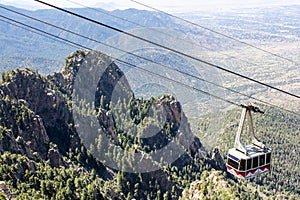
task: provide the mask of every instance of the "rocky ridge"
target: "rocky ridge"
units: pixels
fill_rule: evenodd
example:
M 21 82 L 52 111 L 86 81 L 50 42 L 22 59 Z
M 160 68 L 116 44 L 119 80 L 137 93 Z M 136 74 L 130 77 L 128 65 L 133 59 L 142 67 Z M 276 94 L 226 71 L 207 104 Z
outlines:
M 1 105 L 0 116 L 0 154 L 7 152 L 25 156 L 29 160 L 23 163 L 33 163 L 22 167 L 13 177 L 21 180 L 26 170 L 34 171 L 38 163 L 48 161 L 51 167 L 61 167 L 82 166 L 88 171 L 94 169 L 100 178 L 112 184 L 120 175 L 123 181 L 120 186 L 121 193 L 116 197 L 117 191 L 111 188 L 101 193 L 118 199 L 123 199 L 128 196 L 134 196 L 145 199 L 149 195 L 162 197 L 162 193 L 156 193 L 153 184 L 158 184 L 161 192 L 168 192 L 167 198 L 174 199 L 182 194 L 181 184 L 187 181 L 180 183 L 174 178 L 170 178 L 172 173 L 178 174 L 189 165 L 195 175 L 203 164 L 213 166 L 214 162 L 206 159 L 207 154 L 199 139 L 192 135 L 187 119 L 182 111 L 180 103 L 172 96 L 166 95 L 157 99 L 141 100 L 135 98 L 123 73 L 107 56 L 100 52 L 94 51 L 83 51 L 79 50 L 67 56 L 63 71 L 46 77 L 30 69 L 17 69 L 13 71 L 4 73 L 0 85 L 0 101 Z M 115 143 L 121 147 L 126 144 L 133 147 L 135 151 L 155 150 L 158 145 L 166 145 L 171 138 L 179 134 L 179 138 L 189 135 L 192 141 L 187 141 L 191 144 L 187 153 L 183 155 L 170 166 L 166 168 L 152 172 L 139 174 L 121 173 L 104 166 L 92 156 L 84 145 L 76 129 L 72 111 L 72 98 L 77 98 L 73 94 L 74 86 L 77 90 L 75 80 L 79 76 L 79 69 L 85 75 L 80 78 L 89 77 L 85 80 L 88 87 L 93 83 L 97 83 L 95 99 L 87 99 L 87 101 L 95 101 L 95 107 L 98 112 L 98 118 L 103 132 L 110 136 Z M 154 104 L 161 106 L 166 114 L 166 122 L 160 134 L 152 138 L 143 140 L 142 143 L 131 144 L 132 140 L 128 137 L 125 142 L 120 140 L 124 134 L 116 122 L 117 116 L 112 114 L 111 101 L 113 97 L 112 92 L 113 88 L 118 88 L 130 110 L 132 119 L 138 124 L 150 120 L 149 109 Z M 87 74 L 99 65 L 105 67 L 96 72 L 103 74 L 100 79 L 95 74 Z M 137 192 L 133 192 L 135 187 L 142 188 Z M 153 192 L 145 195 L 145 191 Z M 182 139 L 181 143 L 188 142 Z

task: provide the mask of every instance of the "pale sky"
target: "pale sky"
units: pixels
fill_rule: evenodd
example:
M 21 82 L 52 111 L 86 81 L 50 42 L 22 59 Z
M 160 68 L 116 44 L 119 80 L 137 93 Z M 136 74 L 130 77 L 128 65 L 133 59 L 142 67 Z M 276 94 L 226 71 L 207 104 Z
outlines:
M 224 10 L 233 8 L 246 7 L 262 6 L 281 5 L 287 5 L 296 4 L 300 5 L 300 0 L 184 0 L 151 0 L 153 1 L 145 0 L 136 0 L 148 5 L 165 11 L 172 12 L 181 12 L 203 10 Z M 115 9 L 137 8 L 140 9 L 148 9 L 128 0 L 43 0 L 46 2 L 62 7 L 81 7 L 71 2 L 76 2 L 83 5 L 88 6 L 96 6 L 101 8 L 110 10 Z M 28 9 L 32 9 L 49 8 L 43 6 L 39 3 L 32 0 L 0 0 L 0 4 L 4 4 Z

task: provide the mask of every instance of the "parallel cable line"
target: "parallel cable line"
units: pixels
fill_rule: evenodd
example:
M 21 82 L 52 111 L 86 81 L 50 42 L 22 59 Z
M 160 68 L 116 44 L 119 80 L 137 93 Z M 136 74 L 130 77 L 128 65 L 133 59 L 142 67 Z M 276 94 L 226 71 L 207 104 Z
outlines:
M 88 47 L 66 39 L 50 33 L 46 32 L 42 30 L 28 25 L 10 18 L 0 15 L 0 17 L 4 18 L 11 21 L 15 22 L 16 24 L 8 22 L 0 19 L 2 21 L 18 27 L 34 33 L 38 34 L 47 38 L 53 39 L 71 46 L 75 46 L 86 49 L 91 50 L 93 50 L 92 49 Z M 210 93 L 194 87 L 192 87 L 179 81 L 169 78 L 168 78 L 164 76 L 150 71 L 137 66 L 127 62 L 111 57 L 109 58 L 115 59 L 119 62 L 120 62 L 132 68 L 137 68 L 137 69 L 145 71 L 154 75 L 162 78 L 176 83 L 184 86 L 188 88 L 202 93 L 223 101 L 236 106 L 239 107 L 245 107 L 242 105 L 229 100 Z M 287 111 L 292 113 L 298 116 L 300 116 L 298 113 L 295 113 L 291 111 L 287 110 Z M 270 118 L 277 117 L 269 114 L 264 114 L 267 116 L 272 117 Z M 21 25 L 23 26 L 16 25 L 18 24 L 22 24 Z M 40 34 L 37 32 L 40 32 L 44 34 Z M 291 122 L 291 123 L 295 124 L 292 122 Z M 24 26 L 26 27 L 21 27 Z
M 135 65 L 119 59 L 109 56 L 112 59 L 122 63 L 131 67 L 137 68 L 137 69 L 145 71 L 148 73 L 150 73 L 166 80 L 171 81 L 178 84 L 182 85 L 188 88 L 204 94 L 231 104 L 239 107 L 243 107 L 243 106 L 239 104 L 219 96 L 212 94 L 208 92 L 181 82 L 164 76 L 151 71 L 145 69 Z M 15 23 L 20 24 L 34 30 L 34 31 L 38 31 L 55 38 L 77 46 L 85 49 L 92 50 L 92 49 L 88 47 L 66 39 L 56 35 L 46 32 L 42 30 L 23 23 L 7 17 L 0 15 L 0 17 L 14 22 Z
M 166 15 L 193 25 L 209 31 L 213 33 L 217 34 L 232 40 L 243 44 L 249 46 L 253 48 L 269 54 L 274 56 L 285 60 L 295 64 L 300 65 L 299 63 L 293 60 L 282 56 L 267 50 L 261 48 L 246 42 L 242 41 L 231 36 L 229 36 L 225 34 L 214 30 L 203 26 L 185 19 L 172 14 L 166 12 L 150 6 L 135 0 L 129 0 L 135 3 L 151 9 L 164 14 Z
M 48 35 L 49 35 L 57 39 L 59 39 L 71 44 L 79 47 L 88 49 L 89 50 L 93 50 L 89 48 L 82 45 L 66 39 L 64 38 L 59 37 L 53 34 L 49 33 L 45 31 L 34 27 L 23 23 L 10 18 L 6 17 L 2 15 L 0 15 L 0 17 L 4 18 L 5 19 L 9 20 L 13 22 L 29 28 L 42 33 Z
M 69 45 L 75 48 L 78 48 L 78 46 L 76 46 L 67 42 L 56 38 L 50 37 L 44 34 L 40 33 L 36 30 L 37 31 L 31 30 L 30 29 L 20 25 L 16 24 L 18 22 L 14 23 L 10 22 L 2 19 L 0 19 L 0 21 L 4 22 L 8 24 L 12 25 L 25 30 L 28 31 L 29 31 L 38 35 L 51 39 L 55 41 Z
M 96 8 L 86 6 L 80 3 L 70 0 L 64 0 L 66 1 L 82 7 L 87 8 L 96 12 L 118 19 L 123 21 L 128 22 L 139 27 L 146 28 L 150 28 L 148 27 L 143 25 L 132 21 L 118 16 L 110 13 L 106 11 L 101 10 Z M 218 52 L 216 53 L 225 56 L 226 56 L 229 58 L 241 61 L 248 64 L 255 66 L 260 66 L 256 63 L 255 63 L 236 57 L 235 56 L 220 52 Z M 152 30 L 154 31 L 160 34 L 161 34 L 165 35 L 169 37 L 173 37 L 174 39 L 179 39 L 192 45 L 195 45 L 195 43 L 183 39 L 178 37 L 174 37 L 174 35 L 166 33 L 162 31 L 158 30 Z M 213 51 L 213 49 L 203 46 L 199 47 L 211 51 Z
M 200 77 L 171 67 L 160 63 L 130 52 L 121 49 L 94 39 L 77 33 L 61 27 L 52 24 L 47 22 L 30 16 L 8 8 L 0 6 L 0 8 L 2 8 L 9 11 L 17 14 L 22 16 L 39 22 L 47 25 L 75 35 L 103 45 L 117 50 L 122 52 L 147 61 L 161 66 L 168 69 L 175 71 L 190 77 L 197 79 L 201 81 L 206 82 L 217 87 L 224 89 L 229 91 L 243 96 L 260 102 L 267 105 L 281 109 L 294 114 L 298 114 L 294 112 L 281 107 L 259 99 L 251 96 L 232 89 L 221 85 L 211 81 L 201 78 Z
M 278 91 L 286 94 L 293 97 L 300 99 L 300 96 L 281 89 L 262 82 L 246 76 L 241 74 L 222 67 L 206 61 L 190 55 L 185 53 L 168 47 L 152 41 L 141 37 L 136 35 L 117 28 L 98 21 L 92 19 L 84 16 L 65 9 L 56 6 L 39 0 L 33 0 L 35 1 L 48 6 L 67 13 L 77 17 L 91 22 L 96 24 L 121 33 L 137 39 L 148 43 L 176 53 L 200 62 L 223 71 L 230 73 L 248 80 L 264 86 Z

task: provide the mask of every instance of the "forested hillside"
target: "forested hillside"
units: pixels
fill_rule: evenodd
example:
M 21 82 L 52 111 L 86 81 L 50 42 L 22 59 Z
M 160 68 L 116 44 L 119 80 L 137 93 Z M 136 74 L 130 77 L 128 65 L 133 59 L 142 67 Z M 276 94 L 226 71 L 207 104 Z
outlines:
M 139 173 L 130 173 L 118 170 L 104 165 L 98 160 L 94 151 L 109 150 L 109 157 L 118 159 L 119 155 L 112 148 L 104 149 L 107 145 L 99 141 L 95 147 L 84 145 L 85 138 L 77 132 L 71 110 L 72 106 L 71 97 L 74 79 L 79 69 L 85 67 L 84 63 L 89 62 L 96 63 L 107 61 L 108 57 L 99 52 L 77 51 L 67 57 L 63 72 L 45 77 L 30 69 L 19 69 L 3 73 L 0 89 L 1 93 L 0 149 L 1 155 L 0 180 L 4 181 L 9 189 L 7 196 L 13 195 L 16 199 L 36 199 L 40 198 L 51 199 L 109 199 L 113 198 L 118 199 L 144 198 L 157 199 L 179 199 L 184 188 L 188 186 L 190 182 L 199 178 L 203 169 L 220 168 L 217 164 L 209 158 L 199 139 L 192 135 L 191 144 L 188 151 L 170 165 L 166 165 L 162 162 L 153 160 L 158 169 L 154 171 Z M 118 115 L 114 115 L 114 121 L 109 121 L 111 105 L 108 97 L 110 92 L 108 85 L 114 84 L 124 75 L 113 62 L 104 76 L 99 83 L 99 90 L 98 118 L 104 133 L 109 136 L 111 145 L 120 147 L 130 153 L 140 152 L 146 156 L 147 152 L 155 151 L 178 134 L 191 134 L 188 123 L 182 125 L 182 129 L 179 130 L 179 119 L 187 120 L 180 108 L 180 104 L 174 97 L 166 95 L 158 99 L 142 100 L 131 98 L 127 105 L 122 103 L 115 105 L 116 109 L 131 113 L 131 117 L 136 124 L 145 123 L 150 120 L 149 107 L 153 104 L 162 105 L 167 113 L 167 121 L 158 136 L 145 140 L 140 136 L 132 137 L 125 132 L 130 121 L 120 124 L 116 123 Z M 78 115 L 84 115 L 88 112 L 83 105 Z M 130 92 L 130 88 L 125 87 L 126 91 Z M 120 165 L 124 161 L 120 159 Z M 124 162 L 132 162 L 128 160 Z

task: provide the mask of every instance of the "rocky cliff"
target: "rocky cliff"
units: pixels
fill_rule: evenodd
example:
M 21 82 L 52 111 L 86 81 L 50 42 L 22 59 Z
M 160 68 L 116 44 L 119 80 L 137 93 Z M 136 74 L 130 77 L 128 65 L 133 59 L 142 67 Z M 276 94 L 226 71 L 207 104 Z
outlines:
M 8 175 L 13 180 L 12 185 L 17 194 L 21 194 L 18 188 L 19 179 L 28 183 L 33 180 L 27 178 L 34 175 L 34 171 L 41 168 L 40 163 L 44 166 L 50 165 L 51 171 L 58 167 L 71 170 L 77 170 L 76 174 L 95 173 L 93 185 L 99 180 L 106 182 L 109 187 L 95 187 L 101 197 L 121 199 L 132 197 L 139 198 L 160 198 L 176 199 L 181 195 L 182 187 L 190 181 L 195 179 L 202 169 L 211 167 L 213 162 L 207 159 L 207 154 L 199 139 L 193 136 L 186 117 L 179 102 L 173 97 L 169 95 L 143 100 L 135 98 L 123 73 L 114 62 L 101 52 L 93 51 L 76 51 L 66 58 L 66 62 L 61 72 L 46 77 L 30 69 L 17 69 L 3 74 L 0 86 L 0 152 L 3 156 L 6 152 L 20 156 L 25 156 L 22 167 L 15 173 Z M 101 150 L 101 145 L 84 145 L 85 138 L 78 133 L 78 126 L 74 120 L 73 109 L 80 109 L 80 116 L 89 113 L 95 113 L 102 132 L 110 139 L 110 143 L 129 152 L 138 153 L 147 156 L 147 153 L 157 151 L 169 143 L 174 137 L 178 137 L 178 145 L 187 145 L 186 152 L 177 159 L 172 164 L 160 166 L 159 160 L 152 160 L 160 168 L 154 171 L 133 174 L 116 170 L 108 166 L 104 166 L 93 152 Z M 153 111 L 153 107 L 157 107 L 163 110 L 163 122 L 158 130 L 157 134 L 150 137 L 144 137 L 128 135 L 127 132 L 133 124 L 137 126 L 143 125 L 147 127 L 139 129 L 139 135 L 151 130 L 152 120 L 159 116 L 159 110 Z M 88 97 L 81 100 L 81 108 L 72 102 L 80 95 Z M 40 181 L 34 183 L 37 192 L 43 188 Z M 95 92 L 91 93 L 83 88 L 92 87 L 96 83 Z M 72 198 L 79 198 L 80 194 L 71 192 Z M 3 167 L 9 167 L 14 162 L 7 162 Z M 0 180 L 9 178 L 0 173 Z M 114 91 L 122 97 L 116 100 Z M 129 113 L 127 118 L 119 118 L 125 113 Z M 47 197 L 53 197 L 57 195 L 50 192 Z M 112 157 L 118 156 L 112 148 Z M 77 191 L 82 191 L 80 185 L 76 185 Z M 95 105 L 86 109 L 85 105 L 91 104 Z M 78 78 L 80 84 L 87 84 L 78 86 Z M 102 74 L 99 80 L 98 74 Z M 161 162 L 167 162 L 163 158 Z

